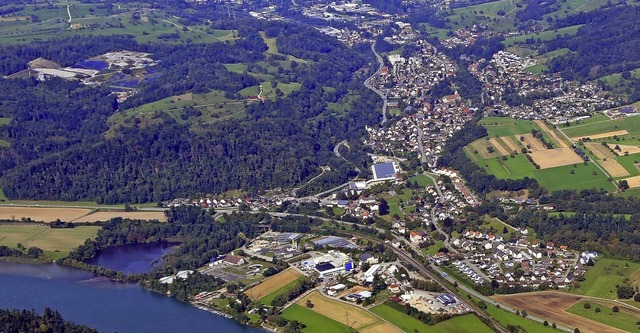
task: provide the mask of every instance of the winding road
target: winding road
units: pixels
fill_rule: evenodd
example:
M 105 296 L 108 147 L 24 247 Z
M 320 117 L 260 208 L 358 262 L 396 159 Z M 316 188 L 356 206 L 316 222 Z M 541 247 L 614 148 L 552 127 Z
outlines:
M 379 64 L 378 70 L 368 78 L 366 79 L 364 83 L 367 88 L 373 91 L 377 94 L 383 99 L 382 118 L 381 124 L 384 124 L 387 120 L 387 108 L 388 102 L 387 95 L 373 86 L 372 87 L 371 82 L 374 77 L 380 74 L 384 66 L 384 62 L 381 56 L 376 52 L 375 47 L 375 41 L 371 45 L 371 49 L 373 53 L 374 53 Z

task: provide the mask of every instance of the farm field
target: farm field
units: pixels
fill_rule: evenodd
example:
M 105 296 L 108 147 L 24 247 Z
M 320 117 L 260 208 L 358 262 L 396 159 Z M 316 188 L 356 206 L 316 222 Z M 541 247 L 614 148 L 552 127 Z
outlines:
M 543 326 L 543 324 L 536 322 L 532 320 L 524 319 L 520 316 L 502 309 L 500 309 L 495 306 L 491 304 L 487 304 L 488 306 L 486 311 L 491 317 L 495 319 L 504 326 L 510 325 L 522 327 L 526 332 L 545 333 L 555 333 L 559 332 L 551 327 L 551 321 L 549 326 Z
M 562 131 L 568 136 L 572 138 L 579 138 L 588 137 L 592 139 L 611 137 L 615 135 L 622 136 L 628 133 L 632 136 L 640 136 L 640 126 L 638 123 L 639 117 L 635 116 L 621 119 L 609 120 L 589 123 L 582 125 L 573 125 L 569 127 L 562 127 Z
M 511 307 L 516 309 L 525 310 L 529 313 L 545 319 L 551 322 L 555 322 L 567 327 L 576 327 L 585 332 L 625 332 L 610 326 L 563 311 L 581 300 L 581 297 L 565 293 L 555 292 L 534 292 L 529 293 L 514 295 L 495 296 L 494 299 Z
M 544 187 L 551 191 L 555 191 L 569 189 L 579 190 L 592 188 L 599 189 L 601 188 L 608 191 L 613 191 L 617 187 L 607 180 L 607 176 L 592 163 L 585 165 L 582 162 L 574 165 L 569 165 L 560 167 L 534 171 L 534 176 L 540 183 Z M 571 174 L 572 169 L 574 173 Z
M 501 117 L 487 117 L 480 120 L 478 123 L 486 128 L 490 137 L 514 136 L 520 134 L 524 134 L 531 133 L 532 129 L 541 130 L 533 121 L 521 120 L 516 120 L 511 118 Z
M 632 177 L 623 179 L 626 180 L 629 186 L 629 188 L 636 188 L 640 187 L 640 176 L 636 176 Z
M 264 304 L 270 305 L 271 300 L 291 286 L 289 285 L 301 277 L 301 275 L 295 270 L 290 268 L 268 278 L 261 283 L 245 291 L 246 295 L 253 300 L 257 300 L 266 298 L 271 294 L 278 292 L 269 302 Z
M 640 284 L 640 263 L 629 261 L 606 258 L 599 258 L 595 263 L 595 265 L 588 270 L 585 275 L 585 281 L 581 282 L 580 288 L 571 288 L 570 293 L 609 299 L 616 299 L 617 297 L 615 286 L 623 281 L 627 277 Z
M 529 154 L 535 162 L 539 165 L 541 169 L 546 169 L 581 163 L 583 162 L 583 159 L 579 156 L 570 148 L 557 148 L 553 149 L 534 151 Z
M 323 333 L 327 332 L 346 333 L 350 333 L 351 331 L 350 327 L 341 323 L 321 315 L 308 308 L 305 306 L 301 306 L 297 304 L 292 304 L 283 311 L 282 317 L 289 320 L 296 320 L 306 325 L 306 327 L 301 331 L 304 333 Z
M 520 179 L 526 176 L 532 177 L 535 170 L 534 166 L 529 161 L 524 154 L 517 154 L 513 158 L 509 157 L 506 161 L 501 158 L 495 158 L 478 161 L 477 164 L 488 172 L 501 179 Z
M 403 332 L 375 315 L 359 307 L 332 300 L 321 295 L 318 291 L 314 291 L 297 302 L 300 306 L 304 306 L 307 300 L 310 300 L 314 305 L 311 310 L 321 315 L 332 319 L 363 333 L 384 333 Z M 348 318 L 346 314 L 348 312 Z
M 69 222 L 88 214 L 92 211 L 91 209 L 77 208 L 45 208 L 23 207 L 0 207 L 0 220 L 12 220 L 19 221 L 23 218 L 29 218 L 34 221 L 41 222 L 52 222 L 58 220 Z
M 453 318 L 432 326 L 429 326 L 416 319 L 397 310 L 386 304 L 382 304 L 371 308 L 371 311 L 386 320 L 403 330 L 405 332 L 423 332 L 444 333 L 448 332 L 465 333 L 474 333 L 493 332 L 473 315 L 470 314 Z
M 557 34 L 562 36 L 567 35 L 571 36 L 576 34 L 578 30 L 582 25 L 574 25 L 572 26 L 566 27 L 555 30 L 549 30 L 540 32 L 533 34 L 517 36 L 507 38 L 502 42 L 506 47 L 511 46 L 515 44 L 522 44 L 528 39 L 532 38 L 536 40 L 547 41 L 555 39 Z
M 53 229 L 40 224 L 0 224 L 0 245 L 3 245 L 15 248 L 19 243 L 28 248 L 33 246 L 38 247 L 47 252 L 54 252 L 58 251 L 65 255 L 69 251 L 84 243 L 87 238 L 94 238 L 100 227 L 95 226 L 80 226 L 73 228 L 59 228 Z
M 110 212 L 106 211 L 102 211 L 89 214 L 81 217 L 72 222 L 92 222 L 107 221 L 113 218 L 118 217 L 133 219 L 148 220 L 156 220 L 166 222 L 166 217 L 164 212 L 134 212 L 114 211 Z
M 607 304 L 596 302 L 589 300 L 584 300 L 575 304 L 566 310 L 567 312 L 610 326 L 629 332 L 636 331 L 638 328 L 636 323 L 640 320 L 640 310 L 633 311 L 629 308 L 625 307 L 620 307 L 620 312 L 613 312 L 612 309 L 613 304 Z M 586 302 L 590 305 L 590 309 L 585 309 Z M 595 311 L 596 307 L 600 309 L 600 313 Z

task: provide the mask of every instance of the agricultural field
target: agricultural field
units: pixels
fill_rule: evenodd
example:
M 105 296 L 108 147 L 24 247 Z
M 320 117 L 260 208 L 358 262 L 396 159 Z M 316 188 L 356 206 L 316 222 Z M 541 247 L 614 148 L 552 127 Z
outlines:
M 489 328 L 482 323 L 478 318 L 471 314 L 457 317 L 450 319 L 432 326 L 429 326 L 416 319 L 397 310 L 386 304 L 382 304 L 371 308 L 371 311 L 406 332 L 431 332 L 435 333 L 458 332 L 462 333 L 489 332 L 493 332 Z
M 612 303 L 607 304 L 596 302 L 589 300 L 584 300 L 575 304 L 565 311 L 609 326 L 614 327 L 627 332 L 637 331 L 638 329 L 637 323 L 640 319 L 640 310 L 637 309 L 634 311 L 630 308 L 619 306 L 620 312 L 612 312 Z M 588 302 L 590 308 L 586 310 L 585 306 Z M 596 312 L 596 308 L 600 308 L 600 312 Z
M 84 243 L 87 238 L 94 238 L 100 227 L 88 226 L 79 226 L 74 228 L 54 229 L 48 227 L 40 224 L 0 224 L 0 245 L 16 248 L 18 242 L 27 248 L 35 246 L 44 250 L 46 254 L 52 257 L 60 257 L 64 256 L 71 250 Z
M 301 276 L 295 269 L 288 269 L 266 279 L 261 283 L 245 291 L 245 294 L 250 298 L 254 300 L 263 300 L 263 303 L 269 305 L 273 299 L 280 294 L 284 293 L 287 289 L 292 287 L 292 284 L 298 280 Z M 274 297 L 267 297 L 272 295 Z
M 578 163 L 580 164 L 570 165 L 554 168 L 534 171 L 534 176 L 540 183 L 544 187 L 551 191 L 571 189 L 579 191 L 580 190 L 593 188 L 596 189 L 603 189 L 609 191 L 615 191 L 615 185 L 608 181 L 606 175 L 592 163 Z
M 570 292 L 576 294 L 611 299 L 616 299 L 617 297 L 615 285 L 622 283 L 625 278 L 629 278 L 636 283 L 640 283 L 640 263 L 629 261 L 606 258 L 599 258 L 593 267 L 588 270 L 585 275 L 585 281 L 581 282 L 579 288 L 572 288 Z
M 602 138 L 619 137 L 620 141 L 613 139 L 617 142 L 626 142 L 631 141 L 631 144 L 637 144 L 640 137 L 640 126 L 638 123 L 640 117 L 635 116 L 613 120 L 607 120 L 566 127 L 561 127 L 562 131 L 573 140 L 577 141 L 578 139 L 588 137 L 592 140 Z
M 583 159 L 579 156 L 570 148 L 557 148 L 555 149 L 546 149 L 535 151 L 529 154 L 534 161 L 540 166 L 540 169 L 546 169 L 565 166 L 568 165 L 583 163 Z
M 131 219 L 150 220 L 157 220 L 163 222 L 168 221 L 164 212 L 144 212 L 140 211 L 136 212 L 112 211 L 99 211 L 80 217 L 72 222 L 94 222 L 107 221 L 113 218 L 119 217 Z
M 303 307 L 309 299 L 314 305 L 311 310 L 316 313 L 341 323 L 362 333 L 384 333 L 403 332 L 392 325 L 368 311 L 359 307 L 336 301 L 322 296 L 317 290 L 298 300 L 297 304 Z
M 495 296 L 494 299 L 515 309 L 524 310 L 528 313 L 547 320 L 550 322 L 555 322 L 567 327 L 576 327 L 585 332 L 625 332 L 607 325 L 564 311 L 581 300 L 582 298 L 578 296 L 559 292 L 535 292 L 526 294 L 511 295 Z
M 550 30 L 539 32 L 534 34 L 517 36 L 507 38 L 502 42 L 506 47 L 511 46 L 515 44 L 520 44 L 525 43 L 526 40 L 532 38 L 537 41 L 538 39 L 542 41 L 549 41 L 555 39 L 557 35 L 564 36 L 564 35 L 571 36 L 576 34 L 582 25 L 575 25 L 571 26 L 562 28 L 555 30 Z
M 500 309 L 495 306 L 491 304 L 487 304 L 488 306 L 486 311 L 491 317 L 495 319 L 504 327 L 508 325 L 519 326 L 523 328 L 525 332 L 546 333 L 555 333 L 559 332 L 551 327 L 551 320 L 549 326 L 543 326 L 543 324 L 536 322 L 532 320 L 524 319 L 520 316 L 502 309 Z
M 524 134 L 531 133 L 532 129 L 541 130 L 533 121 L 519 120 L 503 117 L 486 117 L 479 121 L 479 124 L 486 128 L 490 137 L 495 137 L 514 136 L 520 134 Z
M 289 320 L 296 320 L 306 325 L 306 327 L 301 331 L 304 333 L 323 333 L 327 332 L 344 333 L 348 333 L 352 332 L 351 328 L 339 322 L 319 314 L 308 308 L 297 304 L 292 304 L 283 311 L 282 317 Z
M 69 222 L 77 219 L 92 212 L 92 209 L 76 208 L 45 208 L 23 207 L 8 207 L 0 207 L 0 220 L 6 220 L 19 221 L 23 218 L 29 218 L 34 221 L 41 222 L 52 222 L 58 220 Z

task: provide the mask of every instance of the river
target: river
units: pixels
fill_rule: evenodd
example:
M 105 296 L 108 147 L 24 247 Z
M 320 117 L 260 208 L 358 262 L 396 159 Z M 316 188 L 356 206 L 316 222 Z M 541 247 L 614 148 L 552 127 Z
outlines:
M 41 313 L 45 307 L 49 307 L 61 313 L 66 320 L 91 327 L 103 332 L 133 333 L 138 332 L 205 332 L 256 333 L 264 331 L 258 329 L 241 325 L 232 320 L 200 310 L 186 303 L 144 289 L 134 284 L 116 283 L 83 271 L 58 266 L 54 264 L 34 265 L 0 262 L 0 308 L 34 309 Z
M 158 243 L 125 245 L 116 247 L 108 248 L 102 251 L 94 258 L 85 261 L 86 263 L 103 267 L 128 274 L 134 274 L 149 273 L 154 265 L 161 264 L 162 255 L 171 252 L 177 243 L 159 242 Z

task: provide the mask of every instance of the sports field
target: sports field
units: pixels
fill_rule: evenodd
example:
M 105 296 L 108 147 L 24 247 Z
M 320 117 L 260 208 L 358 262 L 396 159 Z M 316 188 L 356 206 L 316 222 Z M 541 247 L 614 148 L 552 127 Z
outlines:
M 629 278 L 636 283 L 640 283 L 640 263 L 629 261 L 606 258 L 599 258 L 593 267 L 588 270 L 585 275 L 585 281 L 581 282 L 580 287 L 570 289 L 571 293 L 610 299 L 616 299 L 617 297 L 615 286 L 623 282 L 624 278 Z
M 565 311 L 563 311 L 581 300 L 581 297 L 565 293 L 557 292 L 534 292 L 525 294 L 494 296 L 494 299 L 515 309 L 524 310 L 528 313 L 547 320 L 551 322 L 555 322 L 567 327 L 576 327 L 585 332 L 609 332 L 616 333 L 624 331 L 615 328 Z
M 281 293 L 286 291 L 290 284 L 302 276 L 295 270 L 290 268 L 266 279 L 261 283 L 245 291 L 246 295 L 253 300 L 257 300 L 262 299 L 271 294 L 284 288 Z M 270 305 L 271 299 L 269 302 L 264 304 Z M 275 298 L 276 294 L 273 298 Z
M 58 220 L 69 222 L 77 219 L 91 212 L 91 209 L 75 208 L 49 208 L 27 207 L 4 207 L 0 207 L 0 220 L 12 220 L 19 221 L 23 218 L 29 218 L 34 221 L 43 222 L 52 222 Z
M 95 237 L 99 227 L 89 226 L 80 226 L 75 228 L 55 229 L 39 224 L 0 224 L 0 245 L 3 245 L 15 248 L 19 243 L 28 248 L 33 246 L 38 247 L 46 251 L 54 251 L 67 252 L 84 243 L 86 239 Z
M 330 318 L 356 330 L 365 333 L 385 333 L 402 332 L 402 331 L 370 312 L 362 308 L 327 298 L 321 295 L 317 290 L 297 301 L 297 305 L 305 306 L 306 301 L 310 300 L 314 305 L 311 310 L 323 316 Z
M 296 304 L 292 304 L 283 311 L 282 317 L 289 320 L 296 320 L 306 325 L 306 327 L 301 331 L 304 333 L 324 333 L 328 332 L 343 333 L 349 333 L 353 331 L 347 326 L 341 323 L 321 315 L 306 307 Z

